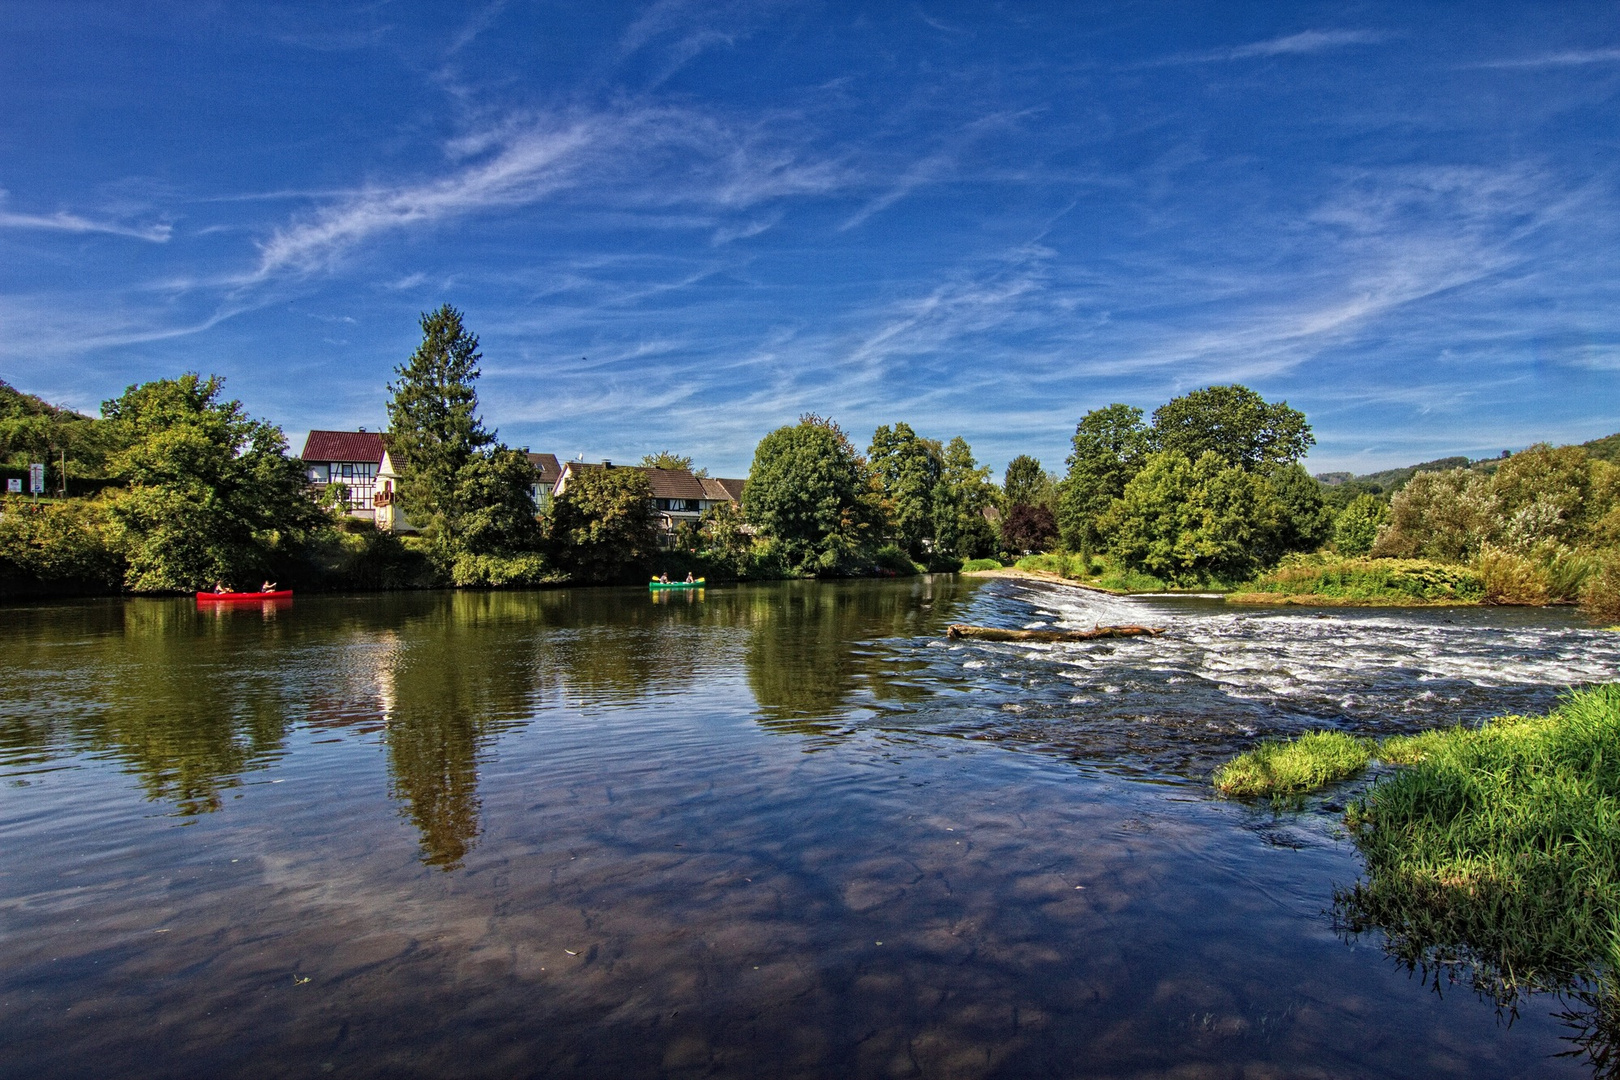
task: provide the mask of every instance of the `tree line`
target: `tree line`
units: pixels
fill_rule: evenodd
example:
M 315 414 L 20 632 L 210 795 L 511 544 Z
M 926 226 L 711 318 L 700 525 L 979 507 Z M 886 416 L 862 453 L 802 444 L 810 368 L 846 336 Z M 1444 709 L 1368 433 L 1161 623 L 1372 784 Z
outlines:
M 0 383 L 0 458 L 7 464 L 54 454 L 60 485 L 86 497 L 37 503 L 8 496 L 0 520 L 0 586 L 14 592 L 75 588 L 162 592 L 256 583 L 261 575 L 303 587 L 489 586 L 625 580 L 658 569 L 730 578 L 914 573 L 1049 551 L 1170 587 L 1236 584 L 1302 553 L 1484 561 L 1527 582 L 1520 592 L 1560 599 L 1596 573 L 1620 536 L 1615 465 L 1587 459 L 1581 447 L 1536 448 L 1502 461 L 1418 473 L 1394 492 L 1357 482 L 1324 488 L 1298 461 L 1315 442 L 1304 413 L 1241 386 L 1211 386 L 1174 398 L 1151 413 L 1116 402 L 1079 419 L 1061 475 L 1027 454 L 1012 459 L 998 485 L 964 438 L 933 439 L 903 421 L 879 426 L 864 449 L 833 419 L 811 413 L 769 433 L 757 445 L 740 504 L 720 503 L 660 546 L 648 475 L 641 469 L 595 468 L 576 471 L 563 494 L 541 510 L 532 499 L 534 473 L 524 452 L 504 444 L 479 414 L 480 345 L 459 311 L 447 305 L 421 316 L 422 341 L 387 385 L 389 454 L 400 474 L 397 504 L 418 532 L 401 538 L 345 517 L 340 483 L 317 495 L 279 429 L 224 397 L 222 379 L 191 374 L 129 387 L 95 419 L 45 405 Z M 691 469 L 692 459 L 667 451 L 642 459 L 646 466 Z

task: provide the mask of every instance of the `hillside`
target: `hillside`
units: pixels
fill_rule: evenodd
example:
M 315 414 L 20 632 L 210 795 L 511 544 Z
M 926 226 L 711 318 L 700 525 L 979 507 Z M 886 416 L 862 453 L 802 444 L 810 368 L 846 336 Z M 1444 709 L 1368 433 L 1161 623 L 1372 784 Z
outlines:
M 1620 465 L 1620 432 L 1609 436 L 1597 439 L 1581 444 L 1586 450 L 1589 457 L 1603 460 Z
M 1323 487 L 1330 490 L 1341 489 L 1340 497 L 1361 493 L 1390 495 L 1400 490 L 1418 473 L 1467 468 L 1493 474 L 1501 458 L 1470 459 L 1462 456 L 1451 456 L 1431 461 L 1357 476 L 1346 472 L 1319 473 L 1314 476 Z M 1590 457 L 1620 464 L 1620 432 L 1581 444 Z

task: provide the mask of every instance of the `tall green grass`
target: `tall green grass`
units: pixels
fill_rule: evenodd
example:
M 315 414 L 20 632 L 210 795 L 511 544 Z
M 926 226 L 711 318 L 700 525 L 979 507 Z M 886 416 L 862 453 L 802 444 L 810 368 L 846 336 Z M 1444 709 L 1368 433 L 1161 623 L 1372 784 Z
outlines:
M 1320 732 L 1261 746 L 1228 763 L 1215 777 L 1223 793 L 1294 798 L 1313 787 L 1353 775 L 1373 756 L 1398 768 L 1351 803 L 1345 819 L 1367 866 L 1363 881 L 1335 893 L 1334 915 L 1343 932 L 1382 931 L 1390 953 L 1415 969 L 1468 977 L 1475 989 L 1507 1005 L 1526 992 L 1555 991 L 1581 1006 L 1559 1015 L 1576 1033 L 1570 1040 L 1602 1076 L 1620 1075 L 1620 683 L 1571 693 L 1547 716 L 1508 716 L 1476 729 L 1460 727 L 1386 739 L 1377 745 L 1337 732 Z
M 1348 930 L 1383 929 L 1395 954 L 1415 964 L 1460 956 L 1473 962 L 1486 987 L 1507 998 L 1520 990 L 1559 988 L 1579 979 L 1613 977 L 1620 969 L 1620 684 L 1573 693 L 1546 717 L 1504 717 L 1476 730 L 1459 728 L 1386 742 L 1379 756 L 1406 764 L 1351 805 L 1346 819 L 1367 862 L 1366 880 L 1336 896 L 1336 909 Z

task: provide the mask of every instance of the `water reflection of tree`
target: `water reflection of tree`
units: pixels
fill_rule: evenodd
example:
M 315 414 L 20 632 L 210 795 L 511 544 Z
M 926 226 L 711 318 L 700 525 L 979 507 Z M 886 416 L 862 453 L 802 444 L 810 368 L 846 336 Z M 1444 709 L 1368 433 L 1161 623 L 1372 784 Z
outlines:
M 3 742 L 13 751 L 28 743 L 45 752 L 87 753 L 115 760 L 137 777 L 149 798 L 171 801 L 183 816 L 218 809 L 223 791 L 240 784 L 240 774 L 266 765 L 280 756 L 288 725 L 288 703 L 277 680 L 263 679 L 243 657 L 247 639 L 273 649 L 285 633 L 274 611 L 236 612 L 232 618 L 203 618 L 189 606 L 165 601 L 137 601 L 128 603 L 92 604 L 34 613 L 25 626 L 13 626 L 6 640 L 13 671 L 31 675 L 27 696 L 13 700 L 48 702 L 48 708 L 28 711 L 48 718 L 42 723 L 21 722 L 8 714 Z M 70 655 L 72 670 L 54 671 Z
M 951 606 L 967 587 L 948 579 L 917 579 L 894 582 L 792 583 L 741 592 L 737 605 L 751 632 L 745 658 L 749 684 L 761 712 L 761 724 L 772 731 L 823 735 L 838 731 L 838 715 L 861 686 L 877 701 L 916 701 L 927 695 L 923 685 L 904 679 L 905 673 L 875 641 L 888 637 L 916 637 L 942 633 Z

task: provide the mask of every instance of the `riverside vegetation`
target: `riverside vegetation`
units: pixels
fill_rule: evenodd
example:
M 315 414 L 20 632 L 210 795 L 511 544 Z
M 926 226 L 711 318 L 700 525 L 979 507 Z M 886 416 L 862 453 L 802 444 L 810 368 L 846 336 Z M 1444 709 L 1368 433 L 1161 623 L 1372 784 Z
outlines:
M 421 532 L 400 538 L 343 516 L 343 485 L 329 485 L 320 506 L 279 429 L 224 397 L 222 379 L 191 374 L 129 388 L 92 419 L 0 385 L 0 471 L 19 477 L 28 461 L 46 461 L 53 500 L 5 498 L 0 515 L 0 594 L 177 592 L 269 577 L 298 588 L 482 587 L 626 581 L 659 571 L 719 580 L 886 574 L 1016 565 L 1120 592 L 1214 588 L 1239 601 L 1270 603 L 1582 603 L 1595 619 L 1620 622 L 1620 468 L 1613 463 L 1615 437 L 1578 447 L 1537 446 L 1496 461 L 1449 459 L 1365 477 L 1312 478 L 1298 461 L 1315 441 L 1304 414 L 1242 386 L 1212 386 L 1175 398 L 1152 413 L 1119 403 L 1087 413 L 1076 427 L 1065 476 L 1052 475 L 1031 455 L 1016 456 L 997 485 L 963 438 L 935 441 L 902 422 L 878 427 L 864 453 L 835 420 L 810 413 L 759 442 L 740 505 L 721 505 L 659 546 L 645 475 L 637 470 L 587 470 L 544 512 L 535 511 L 528 461 L 484 424 L 478 413 L 479 341 L 449 305 L 421 316 L 422 343 L 387 386 L 390 452 L 401 473 L 398 504 Z M 690 459 L 666 451 L 643 464 L 690 467 Z
M 1460 727 L 1374 741 L 1335 731 L 1312 732 L 1291 740 L 1263 744 L 1224 765 L 1215 776 L 1216 787 L 1226 795 L 1295 798 L 1310 790 L 1358 774 L 1375 758 L 1394 768 L 1348 805 L 1346 823 L 1366 862 L 1365 879 L 1335 897 L 1335 915 L 1348 933 L 1382 930 L 1392 954 L 1409 966 L 1437 974 L 1464 971 L 1475 989 L 1509 1005 L 1523 993 L 1552 991 L 1572 996 L 1585 1007 L 1566 1017 L 1581 1031 L 1576 1043 L 1605 1076 L 1620 1060 L 1620 801 L 1620 684 L 1573 691 L 1548 715 L 1502 717 L 1479 728 Z
M 832 419 L 809 414 L 761 439 L 740 506 L 722 505 L 660 547 L 646 474 L 635 469 L 585 470 L 541 513 L 535 506 L 528 460 L 484 424 L 478 410 L 479 341 L 449 305 L 421 316 L 422 342 L 388 386 L 389 452 L 401 474 L 397 503 L 419 532 L 397 537 L 345 516 L 347 489 L 332 483 L 317 497 L 279 428 L 224 397 L 222 379 L 192 373 L 130 387 L 93 418 L 55 407 L 0 382 L 0 459 L 15 478 L 33 461 L 49 461 L 50 500 L 6 496 L 0 507 L 0 595 L 183 592 L 267 578 L 301 589 L 515 586 L 643 580 L 649 572 L 695 573 L 711 580 L 911 574 L 999 554 L 993 515 L 1000 493 L 961 437 L 944 444 L 918 435 L 904 422 L 879 428 L 865 454 Z M 664 452 L 643 464 L 690 467 L 690 459 Z

